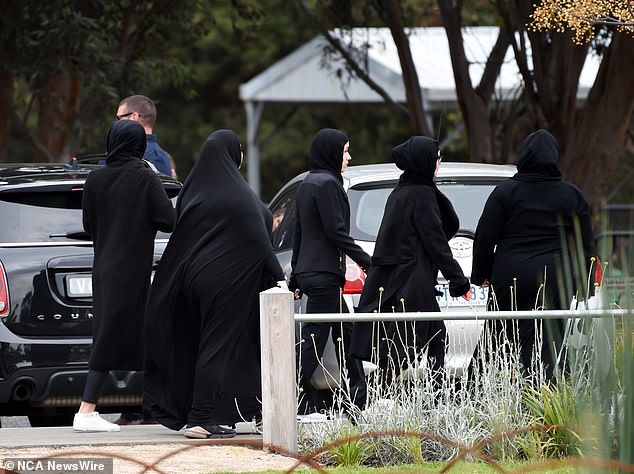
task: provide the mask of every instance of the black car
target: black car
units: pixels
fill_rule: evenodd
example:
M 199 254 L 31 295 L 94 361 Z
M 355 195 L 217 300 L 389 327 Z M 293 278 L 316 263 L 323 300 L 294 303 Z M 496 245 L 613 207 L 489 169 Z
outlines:
M 0 164 L 0 416 L 27 415 L 33 426 L 69 423 L 79 404 L 88 369 L 92 329 L 92 293 L 91 272 L 93 260 L 92 242 L 82 229 L 82 197 L 85 178 L 97 165 L 79 163 L 73 160 L 71 165 L 57 164 Z M 99 401 L 101 411 L 131 410 L 140 406 L 142 374 L 136 372 L 112 371 Z M 159 175 L 168 195 L 174 201 L 181 187 L 179 182 L 167 176 Z M 155 241 L 154 260 L 157 265 L 169 235 L 159 233 Z

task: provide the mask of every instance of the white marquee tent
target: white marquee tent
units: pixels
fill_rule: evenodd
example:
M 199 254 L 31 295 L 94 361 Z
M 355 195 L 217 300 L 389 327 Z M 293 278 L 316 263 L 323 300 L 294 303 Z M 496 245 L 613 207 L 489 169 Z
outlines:
M 384 101 L 382 97 L 356 76 L 349 74 L 339 53 L 334 53 L 323 36 L 318 36 L 277 62 L 249 81 L 240 86 L 240 98 L 245 104 L 247 119 L 247 142 L 248 180 L 255 192 L 259 194 L 259 152 L 257 135 L 263 109 L 265 102 L 310 104 L 315 103 L 379 103 Z M 457 109 L 455 85 L 446 33 L 443 27 L 411 28 L 409 37 L 410 45 L 417 70 L 426 112 Z M 337 30 L 333 33 L 365 67 L 370 77 L 384 89 L 395 102 L 405 102 L 405 94 L 398 55 L 389 30 L 385 28 L 357 28 L 351 31 Z M 468 27 L 463 29 L 465 51 L 470 64 L 470 73 L 473 84 L 477 85 L 484 69 L 487 58 L 495 43 L 498 33 L 498 27 Z M 498 100 L 513 98 L 521 92 L 522 80 L 510 47 L 506 54 L 494 92 Z M 593 83 L 598 69 L 600 59 L 590 54 L 581 75 L 578 93 L 580 99 L 584 99 Z

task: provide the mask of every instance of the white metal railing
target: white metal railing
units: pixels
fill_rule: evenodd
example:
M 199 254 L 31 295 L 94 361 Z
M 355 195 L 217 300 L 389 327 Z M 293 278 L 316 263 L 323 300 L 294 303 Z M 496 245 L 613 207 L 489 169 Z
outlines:
M 291 292 L 276 287 L 260 293 L 261 357 L 263 448 L 290 454 L 298 454 L 297 435 L 296 365 L 295 344 L 295 322 L 341 322 L 443 320 L 494 320 L 527 319 L 606 318 L 634 317 L 634 310 L 627 309 L 611 310 L 584 309 L 578 310 L 494 311 L 489 312 L 472 308 L 447 312 L 362 313 L 298 314 L 294 314 L 294 300 Z
M 542 310 L 520 311 L 486 311 L 467 308 L 463 310 L 453 310 L 449 312 L 426 312 L 384 313 L 306 314 L 295 314 L 294 320 L 300 322 L 335 322 L 342 321 L 351 322 L 388 321 L 449 320 L 494 320 L 525 319 L 562 319 L 574 317 L 587 318 L 609 318 L 617 316 L 632 315 L 629 310 L 600 310 L 594 309 L 571 311 L 573 310 Z

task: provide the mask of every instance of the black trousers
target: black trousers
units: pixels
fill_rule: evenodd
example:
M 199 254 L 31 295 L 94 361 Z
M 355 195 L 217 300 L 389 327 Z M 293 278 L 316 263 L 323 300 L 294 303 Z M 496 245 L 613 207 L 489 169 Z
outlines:
M 89 369 L 82 397 L 82 401 L 89 403 L 96 404 L 101 393 L 109 371 L 104 371 Z
M 363 366 L 360 360 L 350 357 L 349 345 L 351 340 L 352 328 L 352 323 L 332 322 L 334 323 L 303 323 L 301 332 L 302 344 L 300 344 L 299 359 L 300 372 L 299 385 L 301 390 L 300 403 L 300 413 L 310 413 L 322 408 L 318 402 L 318 397 L 310 382 L 312 375 L 321 364 L 325 348 L 330 334 L 335 347 L 338 363 L 342 367 L 341 355 L 342 351 L 349 381 L 351 401 L 358 406 L 364 406 L 367 392 L 367 386 Z M 313 273 L 309 274 L 299 274 L 297 278 L 300 289 L 308 296 L 306 313 L 347 313 L 348 309 L 342 298 L 339 276 L 333 274 L 325 273 Z
M 469 382 L 472 383 L 479 376 L 483 363 L 489 363 L 491 358 L 489 351 L 496 353 L 503 351 L 509 354 L 513 352 L 518 352 L 524 375 L 529 376 L 534 380 L 537 375 L 534 371 L 533 358 L 537 336 L 542 339 L 542 344 L 540 356 L 545 376 L 548 381 L 554 381 L 558 365 L 558 354 L 562 349 L 565 330 L 565 321 L 561 319 L 545 320 L 535 319 L 527 320 L 511 320 L 505 321 L 493 320 L 487 321 L 476 348 L 468 369 Z M 561 361 L 559 370 L 566 370 L 565 361 Z

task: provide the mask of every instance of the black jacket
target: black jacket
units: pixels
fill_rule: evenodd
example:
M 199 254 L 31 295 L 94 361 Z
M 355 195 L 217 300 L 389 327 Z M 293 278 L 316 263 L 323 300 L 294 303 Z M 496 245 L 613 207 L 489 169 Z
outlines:
M 379 309 L 379 300 L 381 300 L 381 312 L 392 312 L 392 306 L 398 311 L 440 311 L 434 292 L 438 270 L 440 270 L 448 281 L 451 296 L 461 296 L 469 290 L 470 286 L 458 263 L 453 256 L 447 240 L 454 235 L 446 235 L 443 229 L 443 220 L 458 219 L 452 206 L 444 195 L 440 198 L 446 200 L 444 206 L 446 215 L 442 216 L 438 202 L 438 192 L 433 187 L 422 185 L 408 185 L 398 184 L 388 199 L 384 216 L 378 235 L 371 268 L 366 281 L 359 305 L 359 312 L 370 312 Z M 384 288 L 380 297 L 379 287 Z
M 496 306 L 503 310 L 516 309 L 527 310 L 545 306 L 551 309 L 566 309 L 576 288 L 585 286 L 589 259 L 594 254 L 594 244 L 589 207 L 580 189 L 563 180 L 558 167 L 559 151 L 555 138 L 543 129 L 530 135 L 523 143 L 518 162 L 518 173 L 512 178 L 497 186 L 488 199 L 476 230 L 471 281 L 478 286 L 488 279 L 496 295 Z
M 311 147 L 311 171 L 301 184 L 296 197 L 297 222 L 293 249 L 292 262 L 293 275 L 308 272 L 327 272 L 340 276 L 342 286 L 345 282 L 345 255 L 349 256 L 366 271 L 372 262 L 370 256 L 357 245 L 349 235 L 350 212 L 348 198 L 343 186 L 340 172 L 343 154 L 343 146 L 348 140 L 342 132 L 328 129 L 324 129 L 317 134 Z M 294 278 L 291 278 L 291 287 L 295 286 Z

